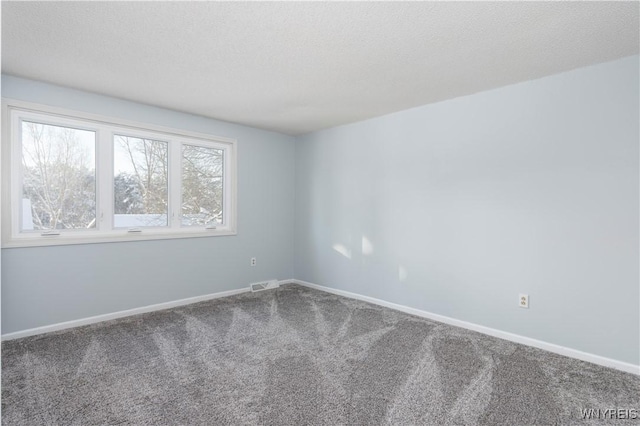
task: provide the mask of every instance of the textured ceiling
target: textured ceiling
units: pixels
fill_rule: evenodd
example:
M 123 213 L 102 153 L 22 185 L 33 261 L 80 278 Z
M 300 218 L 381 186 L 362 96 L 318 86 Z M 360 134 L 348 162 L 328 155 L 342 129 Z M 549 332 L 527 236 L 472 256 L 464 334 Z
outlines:
M 2 72 L 289 134 L 300 134 L 380 115 L 638 53 L 639 37 L 639 3 L 561 2 L 524 3 L 520 2 L 413 2 L 409 3 L 277 2 L 2 2 Z

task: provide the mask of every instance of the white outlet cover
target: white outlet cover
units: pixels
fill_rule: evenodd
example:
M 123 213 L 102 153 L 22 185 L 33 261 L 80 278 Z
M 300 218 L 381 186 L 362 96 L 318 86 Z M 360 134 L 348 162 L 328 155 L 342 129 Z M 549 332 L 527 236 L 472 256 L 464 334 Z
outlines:
M 528 309 L 529 307 L 529 295 L 525 294 L 520 294 L 519 296 L 519 300 L 518 305 L 519 307 Z

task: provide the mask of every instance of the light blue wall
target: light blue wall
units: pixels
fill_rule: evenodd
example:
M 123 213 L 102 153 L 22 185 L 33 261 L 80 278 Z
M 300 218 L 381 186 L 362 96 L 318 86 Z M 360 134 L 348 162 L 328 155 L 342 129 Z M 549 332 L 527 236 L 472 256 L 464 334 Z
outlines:
M 238 139 L 238 236 L 31 248 L 2 249 L 2 334 L 35 327 L 179 299 L 245 287 L 258 280 L 291 278 L 293 273 L 294 141 L 292 137 L 242 126 L 13 77 L 2 75 L 2 96 L 6 97 L 146 123 Z M 250 258 L 256 256 L 258 261 L 257 267 L 250 267 Z
M 623 59 L 323 131 L 301 137 L 296 144 L 296 207 L 295 278 L 365 295 L 635 364 L 639 363 L 639 110 L 638 55 Z M 518 293 L 530 294 L 530 310 L 517 307 Z

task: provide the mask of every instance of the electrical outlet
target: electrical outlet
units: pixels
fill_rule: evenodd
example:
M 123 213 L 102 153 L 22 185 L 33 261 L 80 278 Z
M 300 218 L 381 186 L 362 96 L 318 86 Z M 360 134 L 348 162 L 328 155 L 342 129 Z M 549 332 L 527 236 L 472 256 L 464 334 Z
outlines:
M 525 308 L 528 309 L 529 307 L 529 295 L 525 294 L 520 294 L 519 297 L 519 305 L 521 308 Z
M 250 264 L 252 267 L 256 266 L 257 262 L 257 260 L 254 256 L 253 258 L 251 258 Z

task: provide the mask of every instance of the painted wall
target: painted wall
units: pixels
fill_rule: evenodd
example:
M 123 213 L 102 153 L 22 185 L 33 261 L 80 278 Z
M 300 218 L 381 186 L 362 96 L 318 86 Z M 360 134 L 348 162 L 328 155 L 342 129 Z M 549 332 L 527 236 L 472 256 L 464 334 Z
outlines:
M 400 304 L 639 365 L 639 106 L 639 57 L 635 56 L 623 59 L 310 134 L 296 141 L 295 278 Z M 530 310 L 518 308 L 518 293 L 530 294 Z
M 1 96 L 141 122 L 238 139 L 238 236 L 48 247 L 2 249 L 2 334 L 45 325 L 200 295 L 245 287 L 258 280 L 291 278 L 293 273 L 294 141 L 293 137 L 55 86 L 3 75 Z M 250 258 L 256 256 L 258 261 L 257 267 L 250 267 Z

